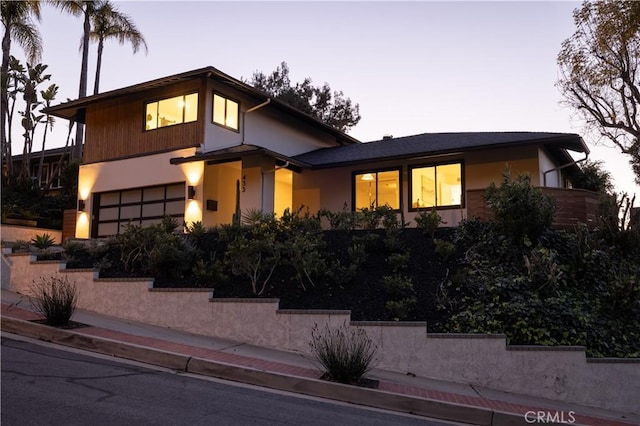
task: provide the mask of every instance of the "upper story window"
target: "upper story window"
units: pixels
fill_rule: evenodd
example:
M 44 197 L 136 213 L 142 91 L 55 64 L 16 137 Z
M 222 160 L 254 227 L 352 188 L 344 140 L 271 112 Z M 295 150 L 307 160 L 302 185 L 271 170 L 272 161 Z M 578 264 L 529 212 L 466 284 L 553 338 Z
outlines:
M 214 123 L 232 130 L 238 131 L 239 125 L 239 103 L 215 93 L 213 95 L 213 121 Z
M 400 209 L 400 193 L 401 189 L 400 176 L 400 169 L 394 169 L 396 170 L 361 172 L 354 174 L 353 189 L 354 187 L 354 207 L 356 210 L 387 205 L 393 209 Z
M 145 129 L 148 130 L 179 124 L 197 121 L 198 101 L 198 93 L 178 96 L 164 99 L 146 104 L 146 122 Z
M 460 207 L 462 204 L 462 163 L 447 164 L 410 168 L 410 191 L 411 209 L 415 209 L 437 207 Z

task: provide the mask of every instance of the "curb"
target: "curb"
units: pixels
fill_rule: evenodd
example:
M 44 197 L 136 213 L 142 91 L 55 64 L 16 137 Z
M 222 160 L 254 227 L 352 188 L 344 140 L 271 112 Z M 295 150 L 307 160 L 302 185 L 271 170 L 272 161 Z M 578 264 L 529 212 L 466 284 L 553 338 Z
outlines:
M 53 343 L 131 360 L 175 370 L 260 386 L 355 404 L 439 419 L 481 426 L 518 426 L 527 424 L 522 416 L 513 413 L 499 412 L 484 408 L 398 394 L 372 389 L 362 388 L 315 379 L 303 378 L 203 359 L 98 337 L 85 335 L 68 330 L 60 329 L 28 321 L 2 316 L 0 320 L 0 327 L 2 331 Z

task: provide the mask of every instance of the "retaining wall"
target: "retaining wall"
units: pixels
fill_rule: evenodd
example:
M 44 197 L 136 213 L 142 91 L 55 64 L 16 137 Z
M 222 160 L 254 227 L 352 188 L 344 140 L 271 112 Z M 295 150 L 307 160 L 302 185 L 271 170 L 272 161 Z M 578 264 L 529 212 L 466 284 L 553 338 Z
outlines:
M 49 234 L 55 241 L 59 245 L 62 241 L 62 231 L 42 228 L 14 225 L 1 224 L 0 227 L 0 238 L 4 241 L 11 242 L 15 242 L 20 240 L 25 241 L 29 241 L 38 235 Z
M 636 397 L 640 392 L 640 361 L 628 359 L 587 360 L 583 347 L 506 346 L 505 336 L 438 334 L 428 334 L 425 322 L 350 322 L 350 311 L 279 310 L 278 299 L 213 299 L 211 291 L 204 289 L 179 290 L 171 289 L 153 289 L 153 279 L 102 279 L 96 270 L 66 270 L 64 262 L 52 261 L 36 262 L 34 256 L 22 254 L 6 254 L 2 260 L 2 288 L 29 295 L 31 284 L 40 278 L 61 275 L 74 282 L 79 290 L 78 307 L 99 313 L 203 335 L 225 338 L 250 344 L 309 354 L 309 343 L 313 326 L 338 326 L 344 324 L 363 329 L 378 346 L 379 368 L 442 380 L 487 387 L 494 389 L 626 412 L 640 413 Z

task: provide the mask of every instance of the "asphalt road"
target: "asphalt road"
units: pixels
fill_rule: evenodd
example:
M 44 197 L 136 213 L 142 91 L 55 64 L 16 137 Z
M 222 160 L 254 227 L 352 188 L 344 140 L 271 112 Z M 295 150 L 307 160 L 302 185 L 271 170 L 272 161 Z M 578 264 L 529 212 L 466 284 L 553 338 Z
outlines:
M 17 340 L 3 336 L 1 340 L 1 422 L 3 426 L 55 425 L 107 425 L 111 426 L 142 425 L 351 425 L 418 425 L 443 426 L 451 423 L 425 420 L 420 418 L 324 401 L 176 373 L 164 370 L 147 368 L 139 365 L 57 348 L 29 341 Z

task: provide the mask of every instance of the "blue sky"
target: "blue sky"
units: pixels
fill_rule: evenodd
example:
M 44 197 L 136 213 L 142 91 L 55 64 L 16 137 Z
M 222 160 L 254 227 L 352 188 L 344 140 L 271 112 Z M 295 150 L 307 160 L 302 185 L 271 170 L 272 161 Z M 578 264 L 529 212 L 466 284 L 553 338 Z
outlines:
M 614 149 L 595 145 L 598 137 L 584 133 L 581 122 L 569 108 L 560 105 L 561 95 L 555 86 L 558 76 L 556 58 L 562 42 L 574 32 L 572 12 L 580 2 L 527 2 L 430 2 L 213 2 L 130 1 L 117 3 L 121 12 L 129 14 L 147 40 L 149 52 L 133 55 L 130 46 L 110 42 L 105 46 L 101 79 L 101 92 L 210 65 L 237 78 L 249 78 L 254 71 L 271 72 L 283 61 L 288 62 L 293 82 L 310 76 L 317 85 L 327 82 L 359 104 L 362 120 L 349 134 L 362 141 L 376 140 L 387 134 L 402 136 L 427 132 L 500 131 L 544 131 L 580 133 L 592 149 L 592 159 L 605 161 L 606 168 L 612 172 L 618 189 L 640 194 L 640 188 L 635 186 L 627 159 Z M 60 86 L 58 101 L 77 98 L 81 56 L 78 50 L 82 31 L 81 19 L 65 15 L 50 6 L 45 6 L 40 27 L 44 42 L 43 63 L 48 64 L 53 81 Z M 65 145 L 66 124 L 60 120 L 48 144 L 49 148 Z M 89 90 L 92 94 L 96 52 L 91 45 Z M 22 58 L 22 53 L 16 45 L 11 53 Z

